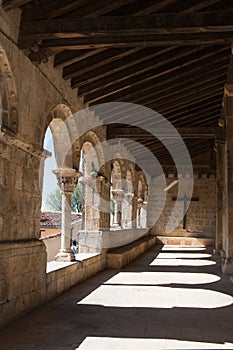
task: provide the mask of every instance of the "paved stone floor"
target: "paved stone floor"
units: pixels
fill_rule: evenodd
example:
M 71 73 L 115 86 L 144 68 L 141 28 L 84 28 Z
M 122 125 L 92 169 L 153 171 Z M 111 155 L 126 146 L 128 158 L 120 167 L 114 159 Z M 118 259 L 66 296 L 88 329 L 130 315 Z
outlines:
M 0 331 L 0 350 L 29 350 L 33 349 L 48 350 L 119 350 L 125 349 L 129 350 L 180 349 L 233 349 L 233 285 L 230 278 L 221 274 L 217 260 L 205 248 L 169 247 L 164 246 L 151 249 L 126 268 L 119 271 L 107 270 L 97 275 L 91 279 L 75 287 L 46 305 L 39 308 Z

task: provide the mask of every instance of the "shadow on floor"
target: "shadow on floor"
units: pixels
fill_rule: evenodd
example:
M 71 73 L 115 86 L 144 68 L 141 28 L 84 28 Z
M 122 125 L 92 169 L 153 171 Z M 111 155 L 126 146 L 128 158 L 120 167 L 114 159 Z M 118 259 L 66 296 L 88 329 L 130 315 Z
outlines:
M 149 349 L 172 349 L 171 340 L 190 342 L 197 342 L 192 347 L 192 343 L 176 343 L 176 348 L 209 348 L 213 349 L 228 348 L 233 349 L 233 344 L 224 344 L 233 342 L 232 323 L 233 325 L 232 284 L 227 276 L 222 275 L 218 262 L 218 257 L 212 256 L 210 250 L 201 251 L 176 249 L 171 251 L 162 246 L 153 248 L 121 271 L 111 270 L 105 270 L 92 278 L 74 287 L 48 304 L 43 306 L 12 324 L 0 332 L 0 348 L 5 350 L 12 349 L 22 350 L 33 349 L 53 350 L 66 349 L 72 350 L 78 348 L 87 350 L 98 349 L 122 349 L 126 346 L 131 350 L 129 340 L 134 340 L 137 349 L 145 347 Z M 145 343 L 140 345 L 141 340 L 152 340 L 160 342 L 148 347 Z M 198 261 L 202 261 L 203 265 L 194 265 Z M 205 261 L 209 261 L 213 265 L 205 265 Z M 84 344 L 89 338 L 92 342 Z M 119 344 L 113 345 L 113 339 Z M 211 343 L 211 346 L 204 343 Z M 180 267 L 177 262 L 181 263 Z

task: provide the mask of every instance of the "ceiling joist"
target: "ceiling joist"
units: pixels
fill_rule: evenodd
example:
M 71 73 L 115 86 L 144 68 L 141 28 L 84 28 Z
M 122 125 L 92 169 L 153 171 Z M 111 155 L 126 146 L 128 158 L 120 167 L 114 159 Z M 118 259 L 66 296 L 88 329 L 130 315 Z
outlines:
M 233 11 L 217 11 L 215 12 L 179 13 L 167 13 L 144 16 L 124 16 L 81 18 L 70 18 L 68 21 L 66 18 L 50 20 L 45 20 L 29 22 L 23 22 L 21 26 L 21 36 L 38 38 L 42 39 L 65 38 L 94 37 L 108 36 L 117 38 L 121 35 L 129 36 L 146 35 L 161 35 L 185 34 L 189 37 L 193 34 L 214 34 L 217 40 L 219 34 L 227 32 L 233 32 L 233 24 L 232 19 L 233 15 Z

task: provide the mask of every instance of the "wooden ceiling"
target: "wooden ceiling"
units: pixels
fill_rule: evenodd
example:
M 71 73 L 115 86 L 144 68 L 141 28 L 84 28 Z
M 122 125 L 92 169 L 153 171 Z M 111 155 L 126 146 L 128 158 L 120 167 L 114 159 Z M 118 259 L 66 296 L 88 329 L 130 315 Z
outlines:
M 210 128 L 217 127 L 221 113 L 224 85 L 226 81 L 233 38 L 233 0 L 227 0 L 156 0 L 56 0 L 52 1 L 44 0 L 3 0 L 3 9 L 8 10 L 18 7 L 22 8 L 22 19 L 18 44 L 37 65 L 46 61 L 48 56 L 54 56 L 54 68 L 62 67 L 64 79 L 69 79 L 71 86 L 83 100 L 87 107 L 108 102 L 130 102 L 148 107 L 162 115 L 177 128 Z M 211 132 L 207 138 L 200 130 L 200 137 L 186 137 L 185 141 L 193 158 L 206 151 L 212 151 L 214 144 L 214 136 Z M 170 158 L 160 148 L 153 138 L 144 137 L 138 138 L 135 129 L 131 128 L 129 137 L 141 142 L 166 162 Z M 111 137 L 118 137 L 122 131 L 122 116 L 118 111 L 109 118 L 106 114 L 103 119 L 106 123 L 111 122 L 110 131 Z M 148 127 L 154 123 L 153 116 L 146 118 L 145 123 Z M 123 118 L 125 125 L 128 118 Z M 114 122 L 119 124 L 111 124 L 114 116 Z

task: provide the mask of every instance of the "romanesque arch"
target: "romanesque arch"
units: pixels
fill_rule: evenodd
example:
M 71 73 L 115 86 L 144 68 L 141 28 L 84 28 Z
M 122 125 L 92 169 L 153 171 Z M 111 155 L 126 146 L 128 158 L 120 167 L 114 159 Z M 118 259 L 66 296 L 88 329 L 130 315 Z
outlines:
M 69 123 L 65 122 L 69 119 L 68 118 L 72 116 L 72 112 L 68 106 L 63 104 L 59 104 L 54 108 L 53 108 L 50 114 L 50 118 L 51 122 L 48 126 L 50 129 L 53 137 L 55 156 L 58 168 L 73 168 L 72 153 L 72 141 L 70 135 L 69 127 Z

